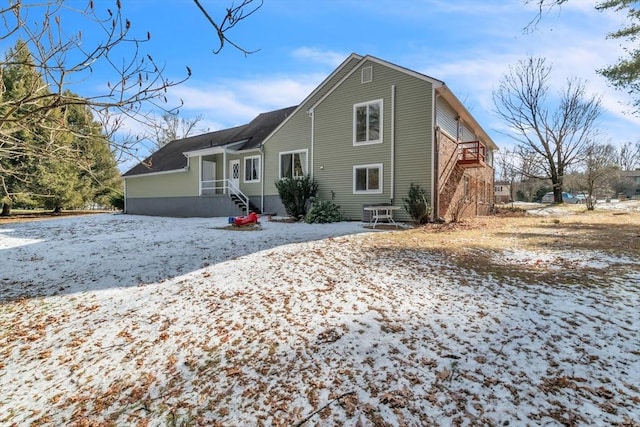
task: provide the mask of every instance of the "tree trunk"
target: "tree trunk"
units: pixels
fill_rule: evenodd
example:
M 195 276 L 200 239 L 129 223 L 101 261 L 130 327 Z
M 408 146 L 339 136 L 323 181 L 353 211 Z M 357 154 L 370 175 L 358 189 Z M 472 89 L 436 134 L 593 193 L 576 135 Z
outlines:
M 10 216 L 11 212 L 11 208 L 12 206 L 11 202 L 4 202 L 0 216 Z
M 56 206 L 53 210 L 53 214 L 58 214 L 62 212 L 62 208 L 60 206 Z

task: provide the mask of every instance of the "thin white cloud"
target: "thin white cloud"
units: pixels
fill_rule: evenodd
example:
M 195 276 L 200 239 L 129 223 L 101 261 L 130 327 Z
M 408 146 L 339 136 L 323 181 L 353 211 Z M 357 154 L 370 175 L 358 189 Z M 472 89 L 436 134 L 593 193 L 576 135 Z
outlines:
M 291 106 L 298 105 L 326 76 L 322 74 L 312 75 L 280 76 L 264 76 L 243 80 L 229 80 L 219 81 L 215 84 L 204 82 L 190 82 L 173 89 L 170 95 L 173 98 L 181 98 L 184 104 L 180 111 L 184 117 L 202 115 L 217 128 L 224 128 L 243 124 L 248 122 L 261 113 Z
M 292 53 L 292 57 L 299 59 L 306 60 L 326 65 L 335 68 L 343 62 L 348 55 L 341 52 L 330 51 L 307 47 L 302 47 L 295 49 Z

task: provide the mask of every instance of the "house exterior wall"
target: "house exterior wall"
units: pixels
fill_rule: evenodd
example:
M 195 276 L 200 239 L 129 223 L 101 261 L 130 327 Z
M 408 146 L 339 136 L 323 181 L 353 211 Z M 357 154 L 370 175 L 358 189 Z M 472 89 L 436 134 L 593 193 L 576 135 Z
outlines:
M 250 197 L 260 197 L 262 189 L 261 185 L 262 177 L 262 171 L 264 159 L 263 158 L 262 153 L 255 152 L 251 152 L 239 156 L 240 162 L 241 174 L 240 181 L 241 185 L 240 186 L 242 192 L 246 195 Z M 247 164 L 246 160 L 248 159 L 255 158 L 256 156 L 259 160 L 260 166 L 260 172 L 258 175 L 258 181 L 246 181 Z
M 127 199 L 126 214 L 176 217 L 214 217 L 237 216 L 244 215 L 244 212 L 237 207 L 230 198 L 225 195 L 218 196 L 168 197 L 133 198 Z
M 511 187 L 509 183 L 496 183 L 494 187 L 494 194 L 496 203 L 507 203 L 511 201 Z
M 436 117 L 436 125 L 438 126 L 455 140 L 458 134 L 458 123 L 456 119 L 457 115 L 453 108 L 446 103 L 442 98 L 438 98 L 436 108 L 437 112 Z
M 276 132 L 265 145 L 265 164 L 264 183 L 265 195 L 278 195 L 275 183 L 279 178 L 280 153 L 298 150 L 307 150 L 307 169 L 310 165 L 311 147 L 311 119 L 304 108 L 296 111 L 283 127 Z
M 191 161 L 188 167 L 185 171 L 179 171 L 168 173 L 159 174 L 139 175 L 125 178 L 126 182 L 126 194 L 127 198 L 177 197 L 199 196 L 199 188 L 200 163 Z
M 343 78 L 354 66 L 359 61 L 355 57 L 344 63 L 341 67 L 326 79 L 316 92 L 312 93 L 287 120 L 285 124 L 275 131 L 264 144 L 264 203 L 265 211 L 285 215 L 284 208 L 279 198 L 275 183 L 279 179 L 280 153 L 299 150 L 307 150 L 307 173 L 316 172 L 311 144 L 312 119 L 309 115 L 308 110 L 313 105 Z
M 640 170 L 635 170 L 633 171 L 625 171 L 621 172 L 621 177 L 624 184 L 624 188 L 622 192 L 618 196 L 622 194 L 627 198 L 632 199 L 640 199 Z
M 365 62 L 345 80 L 331 94 L 314 108 L 314 176 L 319 184 L 319 198 L 330 200 L 335 196 L 334 202 L 339 205 L 344 215 L 349 219 L 362 220 L 364 205 L 389 203 L 402 206 L 402 198 L 408 194 L 409 185 L 413 182 L 420 185 L 426 190 L 430 191 L 432 109 L 431 104 L 433 89 L 430 83 L 375 62 Z M 382 143 L 354 145 L 354 105 L 382 99 Z M 382 164 L 382 193 L 354 193 L 354 166 Z M 373 78 L 371 82 L 362 83 L 361 70 L 372 66 Z M 392 131 L 395 131 L 395 160 L 394 180 L 392 184 Z M 405 211 L 401 210 L 396 213 L 396 219 L 411 220 Z M 392 127 L 392 115 L 396 118 Z
M 457 144 L 451 136 L 441 130 L 436 133 L 438 152 L 438 208 L 437 217 L 448 220 L 457 219 L 477 215 L 486 215 L 490 214 L 493 204 L 494 174 L 493 167 L 488 166 L 469 168 L 463 168 L 457 164 Z

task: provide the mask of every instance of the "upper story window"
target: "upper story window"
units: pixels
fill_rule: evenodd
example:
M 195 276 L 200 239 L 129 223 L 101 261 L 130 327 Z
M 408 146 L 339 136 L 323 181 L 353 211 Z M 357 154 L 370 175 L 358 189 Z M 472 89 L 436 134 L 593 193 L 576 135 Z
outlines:
M 260 156 L 252 156 L 244 158 L 244 182 L 260 182 Z
M 307 173 L 307 150 L 301 150 L 297 151 L 281 152 L 279 159 L 280 166 L 279 169 L 279 178 L 296 178 L 305 176 Z
M 353 123 L 354 145 L 374 144 L 383 142 L 382 138 L 383 132 L 382 126 L 383 118 L 383 99 L 353 105 Z

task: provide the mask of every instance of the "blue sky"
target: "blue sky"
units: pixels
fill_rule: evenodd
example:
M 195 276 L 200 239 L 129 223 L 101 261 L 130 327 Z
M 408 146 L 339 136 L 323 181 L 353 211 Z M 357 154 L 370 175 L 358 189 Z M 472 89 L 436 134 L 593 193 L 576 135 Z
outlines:
M 165 64 L 167 73 L 177 79 L 185 75 L 185 66 L 189 66 L 193 74 L 187 82 L 170 90 L 169 99 L 185 101 L 180 117 L 204 116 L 199 127 L 214 130 L 246 123 L 259 113 L 298 104 L 351 53 L 369 54 L 444 81 L 466 106 L 499 146 L 508 146 L 512 142 L 503 135 L 504 125 L 493 112 L 492 92 L 510 65 L 529 56 L 544 56 L 554 67 L 552 85 L 555 91 L 562 88 L 567 78 L 575 76 L 588 80 L 590 92 L 601 95 L 605 113 L 599 123 L 609 141 L 616 143 L 638 140 L 639 118 L 625 113 L 629 99 L 624 93 L 613 89 L 595 70 L 612 63 L 624 53 L 618 41 L 606 39 L 607 33 L 619 27 L 623 16 L 612 12 L 604 13 L 594 10 L 595 0 L 570 0 L 566 5 L 547 14 L 534 32 L 526 33 L 522 30 L 535 15 L 535 8 L 523 5 L 522 0 L 375 0 L 265 0 L 262 8 L 227 34 L 246 50 L 259 50 L 247 56 L 229 45 L 217 56 L 211 52 L 218 46 L 215 34 L 192 0 L 122 0 L 124 16 L 131 20 L 134 33 L 141 35 L 151 32 L 151 42 L 144 47 L 158 62 Z M 229 0 L 201 0 L 215 19 L 221 16 Z M 99 90 L 105 84 L 98 69 L 88 82 Z M 96 8 L 112 7 L 113 3 L 97 0 Z

